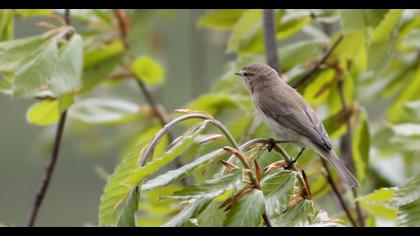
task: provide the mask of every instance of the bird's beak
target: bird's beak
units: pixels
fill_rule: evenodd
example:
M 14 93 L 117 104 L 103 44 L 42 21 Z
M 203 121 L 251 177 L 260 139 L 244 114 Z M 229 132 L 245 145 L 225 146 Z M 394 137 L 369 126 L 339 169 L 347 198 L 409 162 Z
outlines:
M 238 72 L 235 72 L 235 75 L 242 77 L 244 76 L 244 74 L 242 70 Z

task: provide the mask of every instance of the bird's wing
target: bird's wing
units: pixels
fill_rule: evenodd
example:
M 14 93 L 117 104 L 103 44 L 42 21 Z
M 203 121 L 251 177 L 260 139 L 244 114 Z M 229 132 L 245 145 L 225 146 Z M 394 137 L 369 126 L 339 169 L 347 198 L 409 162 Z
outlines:
M 314 143 L 321 148 L 327 151 L 331 150 L 332 146 L 329 140 L 328 135 L 323 126 L 322 123 L 315 113 L 309 106 L 302 103 L 298 103 L 303 105 L 296 107 L 292 107 L 285 101 L 281 99 L 273 97 L 269 98 L 265 96 L 265 99 L 259 101 L 260 106 L 262 111 L 267 116 L 276 121 L 282 125 L 310 139 Z M 304 99 L 300 97 L 299 99 Z

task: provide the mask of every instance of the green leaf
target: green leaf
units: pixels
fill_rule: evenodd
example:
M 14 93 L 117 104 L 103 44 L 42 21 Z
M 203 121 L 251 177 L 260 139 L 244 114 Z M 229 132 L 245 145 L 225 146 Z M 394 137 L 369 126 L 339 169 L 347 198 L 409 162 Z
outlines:
M 1 10 L 0 13 L 0 41 L 11 40 L 13 37 L 14 31 L 14 15 L 13 10 L 9 9 L 10 10 Z
M 362 107 L 359 111 L 359 125 L 353 133 L 353 156 L 355 164 L 356 174 L 359 181 L 362 182 L 365 180 L 368 170 L 369 159 L 370 141 L 369 124 L 368 126 L 367 113 Z
M 419 222 L 420 216 L 420 199 L 417 199 L 417 200 L 406 205 L 400 206 L 398 210 L 398 221 L 401 227 L 420 227 L 420 220 Z
M 134 103 L 118 99 L 90 98 L 77 102 L 72 106 L 69 114 L 71 117 L 87 123 L 94 124 L 117 124 L 132 120 L 132 119 L 140 116 L 142 110 L 140 106 Z
M 196 200 L 192 203 L 186 207 L 179 213 L 168 222 L 161 226 L 164 227 L 178 227 L 182 225 L 183 224 L 194 215 L 197 214 L 203 210 L 207 205 L 211 199 L 198 199 L 200 200 Z
M 198 226 L 203 227 L 221 227 L 223 226 L 223 222 L 225 218 L 225 214 L 224 210 L 219 208 L 221 204 L 221 202 L 214 199 L 208 204 L 208 205 L 196 218 L 198 222 Z
M 179 191 L 175 192 L 172 196 L 168 196 L 167 198 L 179 200 L 188 200 L 193 199 L 208 198 L 212 199 L 225 193 L 228 189 L 233 187 L 239 178 L 239 172 L 237 172 L 218 178 L 208 180 L 203 183 L 192 185 L 190 185 Z
M 276 38 L 280 40 L 285 39 L 295 34 L 300 31 L 303 27 L 311 21 L 311 20 L 310 16 L 303 16 L 305 17 L 294 18 L 285 21 L 281 21 L 277 28 L 276 33 Z
M 135 213 L 137 210 L 138 206 L 138 202 L 140 191 L 139 193 L 138 188 L 136 185 L 130 192 L 128 196 L 128 198 L 125 202 L 118 219 L 117 224 L 118 227 L 131 227 L 135 226 Z
M 68 109 L 74 102 L 74 96 L 72 94 L 68 94 L 59 98 L 58 101 L 59 112 L 62 113 Z
M 211 28 L 220 29 L 228 29 L 232 28 L 239 19 L 244 12 L 246 10 L 232 9 L 228 9 L 226 10 L 219 10 L 211 11 L 207 12 L 204 16 L 199 19 L 198 24 L 199 27 L 206 26 Z
M 328 117 L 322 121 L 323 124 L 325 128 L 331 139 L 334 139 L 339 137 L 343 135 L 347 130 L 346 123 L 346 119 L 345 115 L 342 111 L 338 111 L 338 112 Z
M 56 100 L 43 100 L 45 101 L 38 102 L 31 106 L 28 110 L 26 116 L 28 123 L 41 126 L 49 125 L 57 123 L 59 119 L 60 114 L 59 113 L 59 108 L 58 101 Z
M 58 60 L 57 65 L 51 79 L 50 85 L 53 92 L 55 96 L 60 96 L 71 92 L 77 90 L 81 85 L 81 78 L 83 63 L 83 43 L 82 39 L 80 35 L 76 34 L 70 40 L 64 47 L 60 48 L 61 52 Z
M 261 190 L 253 189 L 248 192 L 233 204 L 232 208 L 228 212 L 224 221 L 224 226 L 231 227 L 255 227 L 259 225 L 262 220 L 262 216 L 265 211 L 265 201 L 263 192 Z
M 364 15 L 364 10 L 360 9 L 341 9 L 339 11 L 341 22 L 341 28 L 344 33 L 351 33 L 357 31 L 363 30 L 365 26 Z
M 398 206 L 409 204 L 419 199 L 420 199 L 420 174 L 416 174 L 416 175 L 407 180 L 407 181 L 404 185 L 400 186 L 393 197 L 394 199 L 395 204 Z
M 165 186 L 173 182 L 186 177 L 191 174 L 203 164 L 219 156 L 225 152 L 222 150 L 216 150 L 212 152 L 202 156 L 198 158 L 192 162 L 181 167 L 175 170 L 172 170 L 165 173 L 147 181 L 141 188 L 142 192 L 143 191 L 149 190 L 160 187 Z
M 162 83 L 164 80 L 164 70 L 160 63 L 153 59 L 147 56 L 141 56 L 136 59 L 131 66 L 134 74 L 135 74 L 137 79 L 141 80 L 147 84 L 150 85 L 154 85 Z
M 262 15 L 262 10 L 253 9 L 251 10 L 247 10 L 242 14 L 240 18 L 233 27 L 231 35 L 230 35 L 227 47 L 227 52 L 229 53 L 238 51 L 239 49 L 241 39 L 245 37 L 247 33 L 252 32 L 260 23 L 261 25 Z
M 126 183 L 129 185 L 135 185 L 143 181 L 147 177 L 155 173 L 162 168 L 177 158 L 181 154 L 189 147 L 193 144 L 197 137 L 204 129 L 208 123 L 207 121 L 203 121 L 198 124 L 184 134 L 183 134 L 181 139 L 171 148 L 167 152 L 163 154 L 159 157 L 155 158 L 147 163 L 145 166 L 137 168 L 135 171 L 133 171 L 131 176 Z
M 82 91 L 84 92 L 88 91 L 94 87 L 101 82 L 107 79 L 112 71 L 120 64 L 124 54 L 124 47 L 121 41 L 115 40 L 107 44 L 95 44 L 89 45 L 90 47 L 86 48 L 84 55 L 84 66 L 82 79 L 83 83 Z
M 51 15 L 53 14 L 55 10 L 53 9 L 16 9 L 15 12 L 16 14 L 21 16 L 24 17 L 42 16 L 46 16 Z
M 334 85 L 334 81 L 336 74 L 334 70 L 332 69 L 328 69 L 323 71 L 314 77 L 311 82 L 305 89 L 303 95 L 306 100 L 310 105 L 315 106 L 325 103 L 331 90 L 330 88 Z
M 407 227 L 416 227 L 420 226 L 419 220 L 420 218 L 420 174 L 416 174 L 416 175 L 410 178 L 403 186 L 399 187 L 395 193 L 394 197 L 394 201 L 398 208 L 398 221 L 400 226 Z
M 193 101 L 188 103 L 185 107 L 192 110 L 197 110 L 206 112 L 212 115 L 216 114 L 220 111 L 228 107 L 236 107 L 241 109 L 246 110 L 252 107 L 252 103 L 248 95 L 244 96 L 244 95 L 233 94 L 219 93 L 211 93 L 205 94 L 200 96 Z
M 368 55 L 368 70 L 372 70 L 378 73 L 379 72 L 388 66 L 390 61 L 393 57 L 395 53 L 395 44 L 394 40 L 382 40 L 370 46 L 367 51 Z
M 112 175 L 108 177 L 107 182 L 103 189 L 103 192 L 100 198 L 99 212 L 98 216 L 99 220 L 99 225 L 104 226 L 115 226 L 122 209 L 122 205 L 124 202 L 133 186 L 125 184 L 131 175 L 133 171 L 137 169 L 138 157 L 140 152 L 145 145 L 155 133 L 157 128 L 152 127 L 149 129 L 144 131 L 138 139 L 140 141 L 132 146 L 130 150 L 122 159 L 115 169 Z
M 269 217 L 274 217 L 282 214 L 282 213 L 287 207 L 289 203 L 291 195 L 293 194 L 296 180 L 296 172 L 287 170 L 283 170 L 266 176 L 262 179 L 261 184 L 262 190 L 266 199 L 266 207 Z
M 419 99 L 420 99 L 420 93 L 417 92 L 420 90 L 420 66 L 417 66 L 416 71 L 413 75 L 405 85 L 400 92 L 398 96 L 390 106 L 388 109 L 388 113 L 387 113 L 389 121 L 395 123 L 401 121 L 403 112 L 404 112 L 403 108 L 403 104 L 409 101 L 413 101 Z
M 322 43 L 321 41 L 302 41 L 290 44 L 286 46 L 282 47 L 278 50 L 278 54 L 281 55 L 282 61 L 281 66 L 282 70 L 286 71 L 296 65 L 303 64 L 309 60 L 316 57 L 319 53 L 321 48 L 320 47 Z
M 392 202 L 395 190 L 390 188 L 381 188 L 369 194 L 358 198 L 357 201 L 359 201 L 362 208 L 370 214 L 383 218 L 388 219 L 395 220 L 397 215 L 397 211 Z
M 387 13 L 381 22 L 375 29 L 371 35 L 370 39 L 370 43 L 373 44 L 385 39 L 385 37 L 392 33 L 393 29 L 397 25 L 398 21 L 404 10 L 402 9 L 392 9 Z
M 349 33 L 344 36 L 342 40 L 331 54 L 327 61 L 334 61 L 338 59 L 344 61 L 348 60 L 352 60 L 353 61 L 356 56 L 360 51 L 364 49 L 365 39 L 363 31 L 357 31 L 355 32 Z M 334 37 L 332 41 L 334 42 L 338 39 L 338 34 Z
M 273 226 L 282 227 L 292 227 L 310 225 L 314 222 L 317 214 L 312 201 L 308 200 L 305 199 L 297 203 L 293 208 L 289 210 L 285 213 L 271 220 Z

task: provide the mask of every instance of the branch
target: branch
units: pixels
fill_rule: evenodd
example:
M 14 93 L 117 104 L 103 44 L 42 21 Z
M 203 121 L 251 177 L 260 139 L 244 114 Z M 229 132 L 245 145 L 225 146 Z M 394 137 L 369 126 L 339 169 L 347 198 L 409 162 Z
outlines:
M 38 213 L 50 183 L 58 158 L 59 151 L 63 133 L 65 123 L 67 114 L 67 111 L 64 111 L 61 115 L 59 121 L 56 131 L 54 143 L 50 161 L 47 166 L 43 180 L 39 187 L 33 203 L 32 207 L 28 221 L 27 226 L 30 227 L 34 226 Z M 66 9 L 64 16 L 66 25 L 71 25 L 70 16 L 70 9 Z M 67 40 L 69 36 L 68 34 Z
M 326 172 L 325 177 L 330 185 L 340 204 L 342 208 L 345 212 L 353 227 L 356 227 L 357 225 L 351 214 L 351 213 L 347 205 L 336 186 L 332 178 L 331 172 L 330 171 L 326 162 L 322 157 L 321 160 L 324 168 Z
M 326 63 L 325 62 L 331 54 L 343 39 L 343 36 L 340 36 L 332 46 L 331 48 L 327 50 L 324 54 L 318 61 L 313 68 L 306 73 L 298 80 L 291 86 L 295 88 L 297 88 L 298 87 L 305 82 L 317 72 L 322 64 Z
M 343 150 L 343 155 L 346 156 L 352 170 L 355 174 L 355 170 L 353 160 L 352 137 L 352 128 L 350 118 L 351 120 L 351 116 L 347 116 L 346 119 L 346 124 L 347 130 L 346 134 L 342 137 L 342 140 L 345 146 Z M 338 86 L 341 104 L 342 106 L 342 110 L 345 111 L 347 110 L 347 106 L 344 93 L 344 83 L 341 68 L 336 68 L 338 76 Z M 360 226 L 364 227 L 364 221 L 360 206 L 358 201 L 355 201 L 355 204 L 356 212 L 358 216 L 358 221 Z M 352 192 L 354 200 L 355 199 L 357 199 L 358 195 L 356 188 L 352 188 Z
M 263 20 L 264 28 L 266 60 L 268 65 L 277 71 L 279 75 L 281 75 L 281 71 L 279 65 L 279 61 L 277 51 L 275 32 L 275 24 L 274 20 L 275 18 L 274 13 L 274 9 L 264 9 L 264 13 Z

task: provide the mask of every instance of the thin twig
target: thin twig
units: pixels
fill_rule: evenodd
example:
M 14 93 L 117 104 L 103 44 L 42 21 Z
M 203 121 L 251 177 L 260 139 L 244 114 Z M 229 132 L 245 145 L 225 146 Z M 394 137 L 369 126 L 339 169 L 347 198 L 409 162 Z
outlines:
M 64 111 L 60 116 L 59 122 L 56 131 L 53 147 L 50 160 L 46 168 L 45 174 L 42 182 L 38 189 L 33 203 L 28 221 L 27 226 L 30 227 L 34 226 L 39 210 L 42 204 L 44 198 L 47 191 L 58 159 L 60 147 L 61 142 L 65 123 L 67 115 L 67 111 Z M 70 16 L 70 9 L 65 9 L 64 17 L 66 25 L 71 25 Z M 69 35 L 65 38 L 69 39 Z
M 268 65 L 277 71 L 279 75 L 281 75 L 281 71 L 279 66 L 279 62 L 276 43 L 275 28 L 275 22 L 274 9 L 264 9 L 264 14 L 263 18 L 264 28 L 266 60 Z
M 343 39 L 343 36 L 340 36 L 332 46 L 331 48 L 326 51 L 318 61 L 313 68 L 306 73 L 298 80 L 291 86 L 295 88 L 297 88 L 298 87 L 305 82 L 317 72 L 322 64 L 326 63 L 325 62 L 331 54 Z
M 354 155 L 353 157 L 352 138 L 352 128 L 350 118 L 351 120 L 351 116 L 347 116 L 349 117 L 346 117 L 346 124 L 347 132 L 342 138 L 346 147 L 344 150 L 345 151 L 344 155 L 348 157 L 348 161 L 352 170 L 355 174 L 355 170 L 353 161 Z M 344 85 L 343 76 L 342 72 L 340 68 L 337 68 L 338 80 L 338 86 L 341 104 L 342 106 L 342 110 L 345 111 L 347 110 L 347 106 L 344 93 Z M 355 201 L 355 204 L 356 212 L 358 216 L 358 221 L 360 226 L 364 227 L 364 221 L 360 206 L 358 201 Z M 356 189 L 354 187 L 352 190 L 353 198 L 356 199 L 358 198 L 358 194 Z
M 342 208 L 345 212 L 352 225 L 352 226 L 356 227 L 357 225 L 351 214 L 351 213 L 347 205 L 336 186 L 332 177 L 331 173 L 325 160 L 321 158 L 324 168 L 326 172 L 325 176 L 332 189 L 340 204 Z

